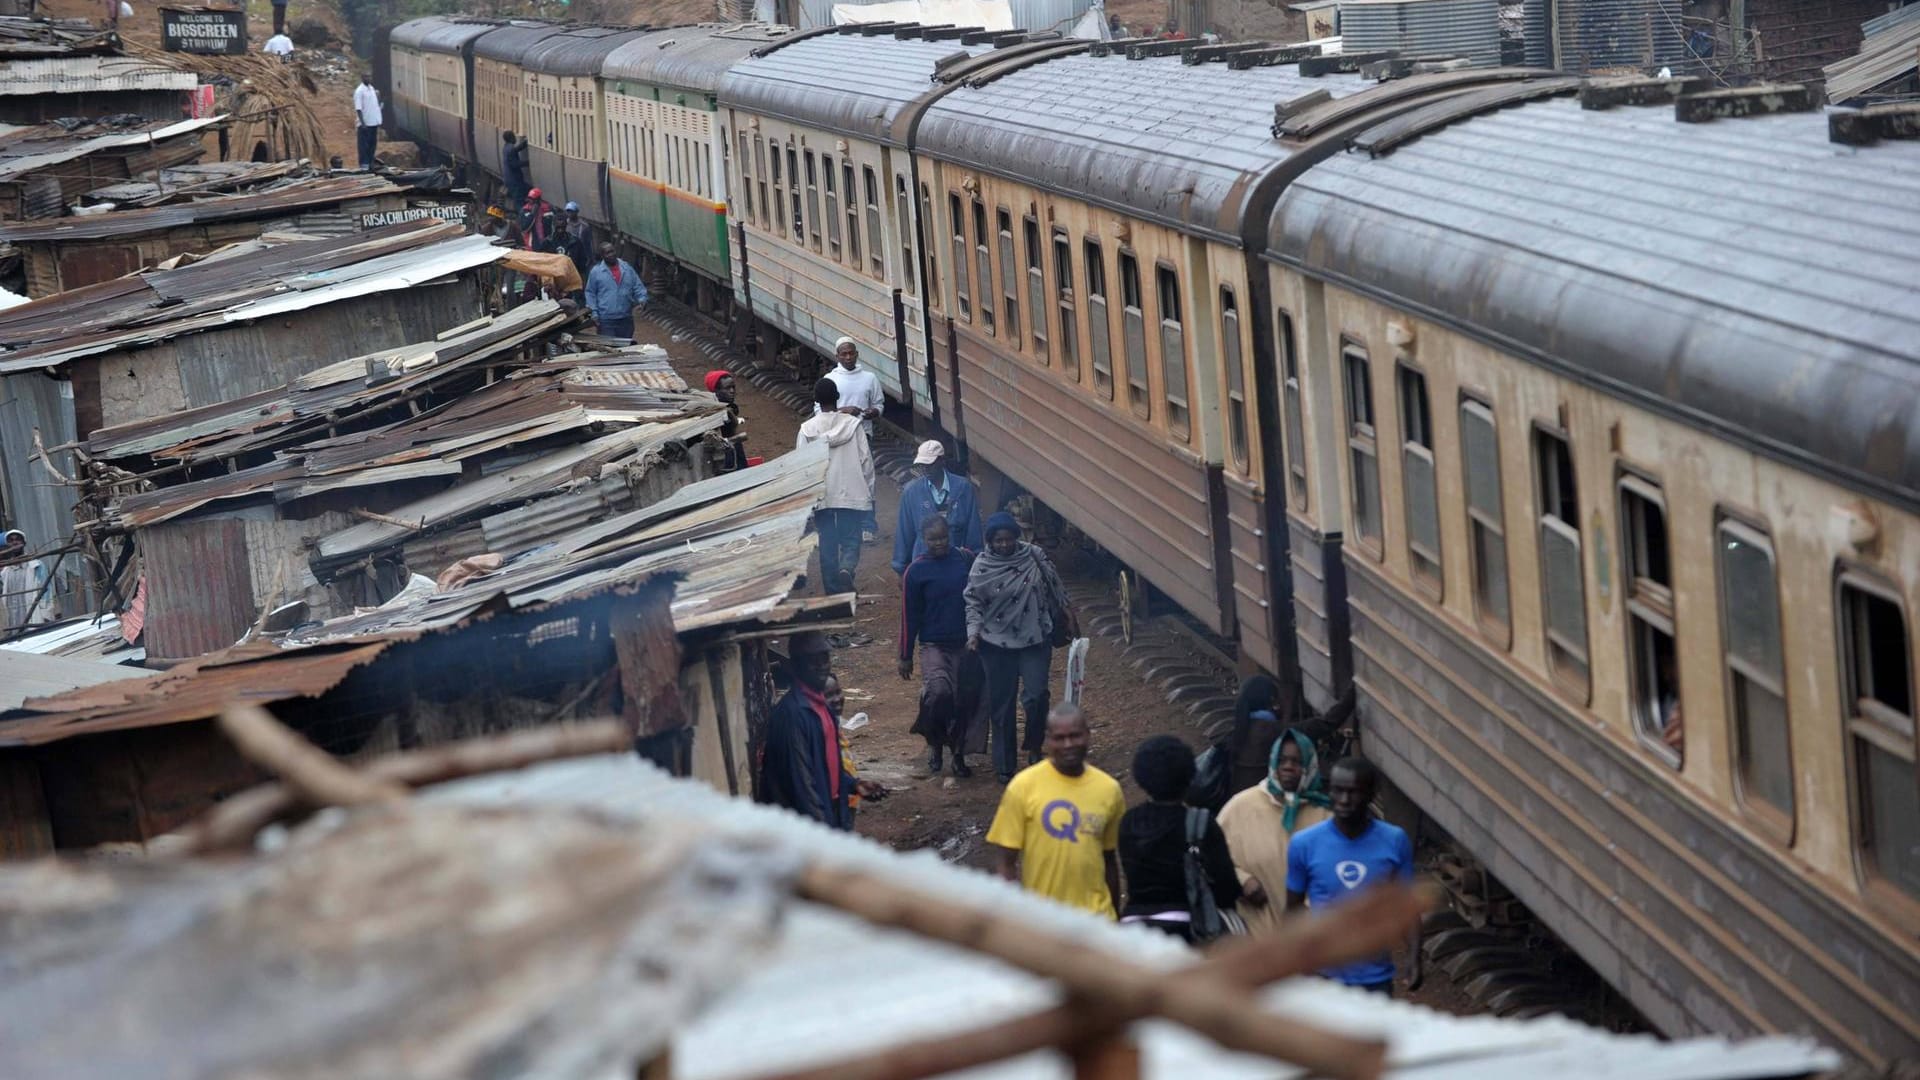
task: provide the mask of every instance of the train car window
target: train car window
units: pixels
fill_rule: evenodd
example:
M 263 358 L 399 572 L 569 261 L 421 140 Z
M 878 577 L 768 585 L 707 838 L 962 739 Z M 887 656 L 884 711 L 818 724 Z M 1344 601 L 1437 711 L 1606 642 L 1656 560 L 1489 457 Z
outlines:
M 1110 402 L 1115 398 L 1111 356 L 1111 327 L 1107 299 L 1107 283 L 1103 251 L 1098 241 L 1088 238 L 1084 243 L 1083 255 L 1086 269 L 1086 288 L 1089 312 L 1089 354 L 1096 392 Z
M 1277 309 L 1278 335 L 1282 360 L 1285 435 L 1290 494 L 1294 507 L 1305 510 L 1308 504 L 1308 492 L 1302 398 L 1298 354 L 1298 344 L 1293 318 L 1286 309 Z
M 829 155 L 823 155 L 821 159 L 824 176 L 824 199 L 828 254 L 836 261 L 842 261 L 841 220 L 839 209 L 837 180 L 833 158 Z M 853 204 L 852 193 L 849 187 L 849 205 Z
M 1846 574 L 1839 583 L 1839 632 L 1845 665 L 1852 775 L 1859 845 L 1870 873 L 1920 899 L 1920 784 L 1916 783 L 1914 705 L 1910 646 L 1904 611 L 1896 594 L 1858 575 Z
M 1460 404 L 1461 454 L 1467 505 L 1470 558 L 1475 611 L 1483 631 L 1506 647 L 1509 643 L 1510 597 L 1496 422 L 1490 407 L 1469 397 Z
M 1356 537 L 1370 546 L 1378 557 L 1382 535 L 1377 437 L 1371 384 L 1370 361 L 1367 351 L 1358 344 L 1346 343 L 1342 351 L 1351 466 L 1351 487 L 1353 530 Z
M 1030 215 L 1023 218 L 1023 234 L 1032 344 L 1036 358 L 1045 365 L 1050 362 L 1048 347 L 1048 316 L 1045 302 L 1044 261 L 1040 231 L 1037 219 Z
M 1166 264 L 1157 264 L 1155 277 L 1159 319 L 1161 363 L 1167 420 L 1170 432 L 1183 441 L 1190 440 L 1191 432 L 1188 396 L 1188 364 L 1184 342 L 1184 326 L 1179 281 L 1176 270 Z
M 1774 554 L 1767 536 L 1737 521 L 1722 520 L 1717 531 L 1717 554 L 1723 645 L 1733 722 L 1734 752 L 1739 797 L 1748 809 L 1761 811 L 1763 821 L 1783 828 L 1790 840 L 1794 807 L 1789 715 L 1785 687 L 1781 621 Z
M 1122 295 L 1123 345 L 1127 368 L 1128 399 L 1134 413 L 1142 419 L 1151 419 L 1149 381 L 1144 326 L 1144 304 L 1138 263 L 1134 253 L 1121 250 L 1119 262 Z
M 993 296 L 994 289 L 989 244 L 989 227 L 984 203 L 976 195 L 971 201 L 974 238 L 974 253 L 976 265 L 976 279 L 981 297 L 979 309 L 980 321 L 990 336 L 996 333 L 996 307 Z
M 1052 234 L 1056 297 L 1060 323 L 1058 338 L 1063 369 L 1077 382 L 1080 376 L 1077 348 L 1077 311 L 1074 292 L 1074 270 L 1070 238 L 1065 230 L 1056 229 Z
M 1437 599 L 1441 594 L 1443 579 L 1431 412 L 1426 378 L 1421 371 L 1401 363 L 1395 368 L 1402 439 L 1402 483 L 1406 517 L 1409 560 L 1415 581 L 1430 590 Z
M 851 265 L 856 268 L 863 266 L 862 238 L 855 194 L 855 175 L 851 160 L 842 159 L 843 190 L 845 194 L 845 208 L 847 239 L 847 248 Z M 876 249 L 880 241 L 876 234 L 870 234 L 868 239 Z
M 1589 685 L 1582 547 L 1575 477 L 1570 446 L 1564 435 L 1542 428 L 1535 428 L 1533 446 L 1538 491 L 1542 582 L 1546 613 L 1546 632 L 1549 660 L 1554 676 L 1584 699 Z
M 880 193 L 876 175 L 871 166 L 863 166 L 863 187 L 866 223 L 868 234 L 870 258 L 869 273 L 877 279 L 884 280 L 883 235 L 880 201 Z M 852 204 L 851 178 L 849 178 L 849 206 Z
M 1220 294 L 1222 356 L 1226 374 L 1227 421 L 1229 451 L 1233 464 L 1243 475 L 1251 472 L 1247 428 L 1245 378 L 1240 322 L 1235 293 L 1230 286 L 1221 286 Z
M 960 197 L 950 192 L 948 205 L 954 267 L 954 277 L 958 314 L 963 321 L 971 322 L 970 279 L 970 255 L 965 230 L 965 220 Z
M 763 137 L 755 140 L 755 176 L 759 188 L 760 206 L 760 222 L 762 229 L 770 231 L 773 227 L 771 216 L 772 201 L 769 196 L 766 141 Z M 777 152 L 774 158 L 777 173 L 778 156 Z
M 904 289 L 910 294 L 915 291 L 915 262 L 912 242 L 915 232 L 912 218 L 911 197 L 907 178 L 902 174 L 896 174 L 895 199 L 895 209 L 898 221 L 898 237 L 900 245 L 900 273 Z M 876 236 L 873 241 L 876 245 L 881 242 Z
M 1017 351 L 1022 347 L 1017 283 L 1018 271 L 1015 259 L 1014 240 L 1010 214 L 1005 207 L 996 208 L 996 218 L 1001 294 L 1009 347 Z
M 822 237 L 820 207 L 816 168 L 816 154 L 808 150 L 804 155 L 805 165 L 806 201 L 806 213 L 811 247 L 817 253 L 822 250 Z
M 938 260 L 935 247 L 929 243 L 931 233 L 936 227 L 929 187 L 922 182 L 919 186 L 919 217 L 912 231 L 903 230 L 902 243 L 907 255 L 905 261 L 910 268 L 916 264 L 909 234 L 919 241 L 919 252 L 923 254 L 926 279 L 926 293 L 932 306 L 937 312 L 944 304 L 938 272 Z M 900 182 L 906 183 L 903 176 Z
M 1684 757 L 1684 735 L 1667 524 L 1663 498 L 1658 486 L 1632 475 L 1620 478 L 1621 555 L 1624 562 L 1628 621 L 1631 701 L 1636 730 L 1661 757 L 1677 767 Z
M 781 148 L 775 142 L 772 152 L 772 169 L 771 173 L 775 197 L 775 227 L 778 234 L 785 235 L 787 228 L 788 201 L 784 179 Z
M 742 132 L 738 134 L 737 172 L 740 179 L 740 186 L 744 202 L 745 218 L 751 221 L 755 216 L 755 207 L 752 184 L 752 178 L 748 173 L 751 163 L 750 158 L 749 139 L 746 133 Z
M 804 246 L 806 238 L 802 207 L 802 185 L 798 153 L 790 143 L 785 150 L 789 183 L 788 194 L 790 209 L 790 221 L 792 236 L 796 244 Z

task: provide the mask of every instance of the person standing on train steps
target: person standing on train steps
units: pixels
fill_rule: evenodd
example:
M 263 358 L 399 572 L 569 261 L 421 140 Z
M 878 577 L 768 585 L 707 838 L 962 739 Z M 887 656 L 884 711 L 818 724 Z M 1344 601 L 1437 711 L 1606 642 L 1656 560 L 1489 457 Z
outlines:
M 359 167 L 360 171 L 370 171 L 374 165 L 379 129 L 383 122 L 383 115 L 378 92 L 371 83 L 371 74 L 362 72 L 358 86 L 353 95 L 353 103 L 357 121 L 357 146 Z
M 826 447 L 828 459 L 825 488 L 815 513 L 823 596 L 855 591 L 855 574 L 860 553 L 860 524 L 871 511 L 874 469 L 870 447 L 855 408 L 841 406 L 838 385 L 824 377 L 815 384 L 814 397 L 817 412 L 801 425 L 796 441 L 796 450 L 818 442 Z
M 920 543 L 923 550 L 902 575 L 902 610 L 898 675 L 907 682 L 913 678 L 914 646 L 918 641 L 923 679 L 913 731 L 925 739 L 929 749 L 928 771 L 931 776 L 941 772 L 944 752 L 952 751 L 952 774 L 960 779 L 972 775 L 964 755 L 986 753 L 987 732 L 984 695 L 978 692 L 978 657 L 967 650 L 965 590 L 976 553 L 954 545 L 947 520 L 935 514 L 922 523 Z
M 1328 775 L 1332 819 L 1299 832 L 1291 839 L 1287 859 L 1287 911 L 1291 913 L 1307 907 L 1325 911 L 1382 882 L 1412 880 L 1414 868 L 1411 841 L 1404 830 L 1376 818 L 1371 806 L 1378 787 L 1378 773 L 1371 761 L 1352 755 L 1337 762 Z M 1391 953 L 1321 971 L 1325 977 L 1370 992 L 1391 995 L 1395 968 Z M 1422 982 L 1420 926 L 1416 920 L 1410 938 L 1408 991 L 1416 990 Z
M 858 347 L 851 337 L 842 336 L 835 343 L 835 366 L 825 375 L 839 387 L 841 408 L 856 410 L 870 443 L 874 433 L 874 419 L 879 416 L 884 403 L 884 395 L 876 375 L 871 371 L 860 367 Z M 861 540 L 868 543 L 877 542 L 877 520 L 870 511 L 862 523 Z
M 1062 702 L 1045 719 L 1045 759 L 1024 770 L 1007 784 L 986 838 L 996 852 L 996 870 L 1003 878 L 1021 883 L 1027 890 L 1113 920 L 1119 908 L 1121 888 L 1117 853 L 1120 821 L 1127 807 L 1119 784 L 1113 777 L 1086 762 L 1090 741 L 1090 727 L 1080 706 Z
M 511 131 L 502 131 L 502 171 L 508 194 L 508 205 L 516 208 L 522 205 L 530 188 L 527 145 L 524 139 L 520 139 Z
M 634 331 L 633 308 L 648 303 L 648 292 L 639 275 L 629 263 L 618 257 L 612 244 L 604 243 L 600 248 L 601 262 L 593 267 L 586 284 L 586 303 L 602 336 L 631 339 Z
M 1002 783 L 1010 781 L 1020 764 L 1017 704 L 1025 709 L 1027 764 L 1038 762 L 1050 701 L 1050 666 L 1052 649 L 1078 635 L 1077 623 L 1061 581 L 1049 558 L 1035 545 L 1021 541 L 1021 529 L 1011 514 L 1002 511 L 989 518 L 985 525 L 986 551 L 975 558 L 964 593 L 969 650 L 979 653 L 985 669 L 995 770 Z
M 935 517 L 945 518 L 951 529 L 953 543 L 971 552 L 981 551 L 983 540 L 978 512 L 976 487 L 968 478 L 954 474 L 946 466 L 944 445 L 936 439 L 920 443 L 913 463 L 919 475 L 903 489 L 898 509 L 892 566 L 897 575 L 928 550 L 921 531 L 927 521 Z

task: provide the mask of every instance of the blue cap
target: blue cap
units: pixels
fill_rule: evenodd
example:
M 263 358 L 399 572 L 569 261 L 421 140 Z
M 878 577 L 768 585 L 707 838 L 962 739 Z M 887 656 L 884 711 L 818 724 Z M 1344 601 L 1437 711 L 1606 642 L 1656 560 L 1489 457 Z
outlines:
M 565 205 L 563 209 L 570 212 L 578 211 L 580 207 L 577 201 L 568 201 Z

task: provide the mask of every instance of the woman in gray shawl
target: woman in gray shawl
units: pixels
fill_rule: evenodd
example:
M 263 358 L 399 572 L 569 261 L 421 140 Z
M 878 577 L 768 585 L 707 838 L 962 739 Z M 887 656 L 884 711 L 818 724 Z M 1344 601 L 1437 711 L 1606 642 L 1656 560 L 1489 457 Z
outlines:
M 1077 624 L 1060 579 L 1051 562 L 1037 546 L 1020 540 L 1021 529 L 1011 514 L 1002 511 L 991 516 L 984 527 L 987 550 L 975 558 L 964 593 L 969 648 L 978 651 L 985 670 L 994 767 L 1002 784 L 1009 782 L 1018 768 L 1016 699 L 1027 715 L 1025 746 L 1029 765 L 1038 762 L 1050 704 L 1050 664 L 1057 619 L 1068 638 L 1077 635 Z

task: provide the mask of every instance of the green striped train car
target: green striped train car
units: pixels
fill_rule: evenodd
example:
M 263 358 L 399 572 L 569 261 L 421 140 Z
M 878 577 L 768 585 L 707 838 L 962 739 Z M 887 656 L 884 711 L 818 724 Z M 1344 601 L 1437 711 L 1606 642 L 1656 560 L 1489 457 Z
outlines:
M 645 247 L 721 284 L 729 281 L 726 150 L 716 118 L 716 92 L 722 75 L 734 62 L 790 32 L 786 27 L 758 24 L 706 24 L 650 32 L 628 41 L 607 56 L 601 72 L 605 94 L 609 191 L 615 228 Z

